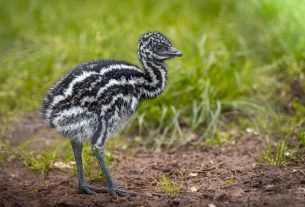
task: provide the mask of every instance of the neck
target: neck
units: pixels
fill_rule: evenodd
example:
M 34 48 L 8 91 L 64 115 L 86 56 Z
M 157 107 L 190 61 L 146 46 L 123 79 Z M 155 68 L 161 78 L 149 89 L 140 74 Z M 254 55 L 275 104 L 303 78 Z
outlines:
M 160 61 L 160 62 L 143 58 L 140 58 L 140 61 L 143 67 L 144 71 L 144 78 L 145 80 L 142 86 L 142 92 L 141 97 L 144 99 L 149 99 L 154 98 L 161 94 L 164 90 L 166 86 L 167 80 L 167 72 L 164 63 Z

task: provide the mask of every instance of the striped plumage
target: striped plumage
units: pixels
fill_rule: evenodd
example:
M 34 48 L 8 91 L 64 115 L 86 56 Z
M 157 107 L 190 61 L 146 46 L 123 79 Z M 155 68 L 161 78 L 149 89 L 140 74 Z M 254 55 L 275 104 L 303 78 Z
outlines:
M 138 56 L 144 70 L 144 72 L 136 66 L 122 61 L 108 60 L 98 60 L 82 64 L 74 69 L 64 77 L 49 90 L 43 102 L 42 111 L 43 117 L 51 126 L 56 128 L 60 133 L 71 138 L 72 144 L 80 146 L 83 141 L 91 141 L 94 153 L 97 154 L 102 151 L 105 141 L 110 137 L 119 132 L 135 112 L 142 100 L 156 97 L 164 90 L 167 80 L 167 72 L 164 64 L 164 60 L 177 56 L 181 56 L 180 52 L 172 47 L 170 42 L 165 36 L 158 32 L 151 32 L 143 35 L 138 44 Z M 118 191 L 110 192 L 115 198 L 115 194 L 121 195 Z

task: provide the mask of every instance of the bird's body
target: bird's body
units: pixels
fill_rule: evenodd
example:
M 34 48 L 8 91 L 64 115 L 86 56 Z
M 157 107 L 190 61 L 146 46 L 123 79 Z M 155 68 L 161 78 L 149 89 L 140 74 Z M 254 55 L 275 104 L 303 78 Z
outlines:
M 61 80 L 50 90 L 43 103 L 43 113 L 46 120 L 59 131 L 65 135 L 81 142 L 92 139 L 94 132 L 97 130 L 99 122 L 103 122 L 103 125 L 107 125 L 107 129 L 106 133 L 108 137 L 120 131 L 120 130 L 136 110 L 142 98 L 139 90 L 143 74 L 136 66 L 121 61 L 105 60 L 99 60 L 80 65 Z
M 121 130 L 135 112 L 142 100 L 156 97 L 164 90 L 167 80 L 167 73 L 163 60 L 182 55 L 172 47 L 168 39 L 160 33 L 146 33 L 141 39 L 138 46 L 138 51 L 139 59 L 143 67 L 143 71 L 136 66 L 122 61 L 106 60 L 98 60 L 82 64 L 74 69 L 60 80 L 54 87 L 49 90 L 43 102 L 42 113 L 45 120 L 62 134 L 71 138 L 72 145 L 77 163 L 80 188 L 87 193 L 92 194 L 94 190 L 86 184 L 83 176 L 81 158 L 81 149 L 83 141 L 90 141 L 94 152 L 98 159 L 104 172 L 109 170 L 103 162 L 103 147 L 106 140 Z M 111 177 L 110 173 L 106 174 L 106 179 L 112 196 L 123 195 L 128 193 L 117 188 Z M 159 47 L 160 53 L 155 47 Z M 76 156 L 80 154 L 80 158 Z

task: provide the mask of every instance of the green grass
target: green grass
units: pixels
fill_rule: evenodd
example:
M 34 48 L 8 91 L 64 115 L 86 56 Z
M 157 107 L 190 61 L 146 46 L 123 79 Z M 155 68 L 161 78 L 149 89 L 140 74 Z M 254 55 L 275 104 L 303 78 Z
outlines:
M 12 155 L 9 143 L 8 141 L 0 141 L 0 163 L 7 161 Z
M 305 148 L 305 133 L 303 130 L 301 133 L 300 131 L 297 135 L 297 139 L 300 144 L 301 147 Z
M 172 178 L 171 176 L 165 175 L 161 175 L 161 176 L 158 183 L 161 189 L 163 189 L 166 194 L 170 197 L 174 197 L 178 195 L 179 195 L 181 187 L 182 187 L 183 182 L 183 178 L 181 176 L 177 181 L 177 178 Z
M 23 166 L 29 169 L 37 172 L 42 173 L 48 172 L 54 169 L 59 169 L 76 175 L 76 167 L 72 149 L 68 141 L 61 138 L 56 140 L 52 145 L 52 147 L 48 147 L 45 145 L 42 147 L 38 147 L 37 144 L 39 140 L 35 139 L 31 139 L 25 142 L 20 144 L 14 151 L 15 156 L 22 162 Z M 92 153 L 91 146 L 88 145 L 84 145 L 83 150 L 83 165 L 85 174 L 90 181 L 102 180 L 104 177 L 96 158 Z M 115 163 L 113 155 L 109 153 L 107 147 L 105 154 L 105 159 L 110 168 L 110 169 L 114 167 Z
M 18 0 L 2 1 L 0 11 L 0 117 L 1 131 L 6 131 L 11 128 L 12 120 L 20 118 L 26 112 L 39 110 L 43 95 L 55 82 L 72 68 L 83 62 L 99 58 L 123 59 L 138 64 L 136 52 L 137 42 L 141 34 L 147 31 L 161 31 L 171 39 L 175 47 L 184 53 L 183 57 L 168 62 L 169 80 L 166 92 L 156 100 L 144 102 L 126 133 L 136 133 L 158 148 L 165 146 L 174 146 L 185 142 L 186 134 L 195 133 L 200 136 L 200 141 L 227 133 L 234 128 L 243 131 L 247 128 L 252 128 L 262 136 L 285 137 L 297 123 L 304 121 L 305 114 L 304 99 L 300 94 L 305 91 L 304 73 L 305 69 L 305 21 L 305 1 L 277 0 L 206 0 L 180 1 L 176 0 L 160 2 L 150 0 L 140 1 L 87 1 L 73 0 L 61 1 Z M 297 82 L 298 90 L 294 89 Z
M 29 140 L 19 145 L 16 150 L 16 153 L 18 157 L 21 161 L 24 166 L 29 169 L 35 171 L 42 173 L 48 172 L 53 169 L 55 168 L 54 163 L 59 160 L 59 148 L 61 144 L 58 139 L 50 149 L 45 146 L 41 149 L 37 150 L 37 147 L 35 151 L 35 149 L 30 149 L 31 140 Z
M 266 164 L 275 166 L 280 167 L 284 166 L 288 161 L 292 159 L 292 157 L 288 151 L 287 148 L 287 143 L 286 141 L 282 141 L 273 146 L 271 142 L 267 144 L 265 151 L 263 155 L 263 160 Z
M 236 182 L 236 180 L 232 179 L 227 179 L 226 181 L 225 179 L 224 185 L 226 186 L 230 186 L 235 184 Z
M 45 184 L 37 183 L 39 184 L 36 184 L 26 191 L 25 194 L 27 196 L 31 196 L 35 194 L 40 191 L 46 187 Z

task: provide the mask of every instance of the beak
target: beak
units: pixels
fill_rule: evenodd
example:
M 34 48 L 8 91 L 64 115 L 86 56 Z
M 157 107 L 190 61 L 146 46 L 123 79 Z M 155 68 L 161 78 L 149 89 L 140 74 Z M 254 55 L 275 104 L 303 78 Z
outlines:
M 172 47 L 165 53 L 168 55 L 172 57 L 181 57 L 183 54 L 178 50 Z

